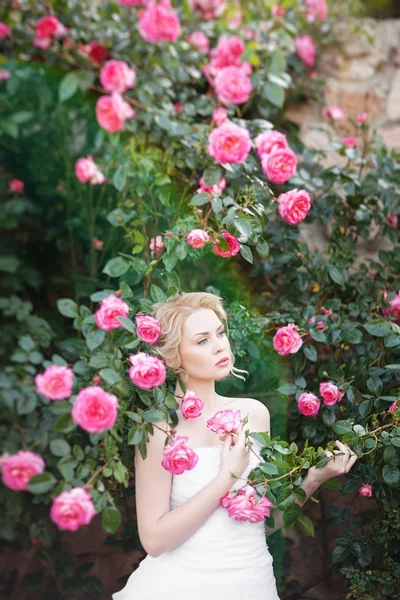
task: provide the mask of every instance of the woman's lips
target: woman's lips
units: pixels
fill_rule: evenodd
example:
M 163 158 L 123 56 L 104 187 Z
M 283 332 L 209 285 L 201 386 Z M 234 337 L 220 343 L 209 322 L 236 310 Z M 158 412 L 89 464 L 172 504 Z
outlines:
M 219 367 L 226 366 L 228 364 L 229 360 L 229 358 L 226 358 L 222 360 L 215 365 L 217 366 L 221 366 Z

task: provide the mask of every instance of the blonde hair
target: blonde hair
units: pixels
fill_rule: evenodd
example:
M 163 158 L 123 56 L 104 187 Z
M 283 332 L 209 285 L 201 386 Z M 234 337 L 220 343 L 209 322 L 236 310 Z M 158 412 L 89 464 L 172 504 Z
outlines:
M 183 324 L 190 315 L 197 310 L 205 308 L 212 309 L 221 321 L 227 322 L 227 316 L 222 304 L 222 298 L 207 292 L 179 292 L 165 301 L 154 304 L 153 309 L 152 316 L 160 322 L 162 334 L 158 340 L 152 347 L 152 353 L 160 357 L 179 377 L 184 373 L 188 376 L 186 370 L 181 367 L 181 358 L 179 352 L 179 345 L 181 341 Z M 248 372 L 233 366 L 235 358 L 231 351 L 232 366 L 230 373 L 234 376 L 244 380 L 246 379 L 242 376 L 238 374 L 241 372 L 246 373 Z

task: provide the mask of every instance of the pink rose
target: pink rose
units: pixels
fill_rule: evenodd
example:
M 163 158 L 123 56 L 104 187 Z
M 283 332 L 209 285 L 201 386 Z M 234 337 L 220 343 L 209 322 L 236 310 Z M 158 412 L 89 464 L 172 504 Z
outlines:
M 203 401 L 198 397 L 195 391 L 189 390 L 187 389 L 181 404 L 181 411 L 185 419 L 196 418 L 202 414 L 202 410 L 205 405 Z
M 209 136 L 208 153 L 220 164 L 232 163 L 241 164 L 245 161 L 251 149 L 251 145 L 250 134 L 248 130 L 228 121 L 222 125 L 214 129 Z
M 99 169 L 93 160 L 92 155 L 88 155 L 87 158 L 81 158 L 76 161 L 75 166 L 75 174 L 78 179 L 81 183 L 85 183 L 89 182 L 93 185 L 105 183 L 106 179 L 103 173 Z
M 141 6 L 139 5 L 145 4 L 146 0 L 117 0 L 119 5 L 130 7 Z
M 90 433 L 100 433 L 113 427 L 116 421 L 118 412 L 118 398 L 114 395 L 108 393 L 98 386 L 89 386 L 82 389 L 78 394 L 72 409 L 71 415 L 74 422 L 78 424 L 81 428 Z
M 231 36 L 222 35 L 219 39 L 216 47 L 211 51 L 212 63 L 213 67 L 220 68 L 231 66 L 239 66 L 241 63 L 241 57 L 245 50 L 245 46 L 242 40 L 235 35 Z
M 200 187 L 197 191 L 197 193 L 207 193 L 213 196 L 220 196 L 225 188 L 226 186 L 226 179 L 223 177 L 215 184 L 206 188 L 204 181 L 204 177 L 201 177 L 199 181 Z
M 76 531 L 80 526 L 89 524 L 96 513 L 91 495 L 82 487 L 75 487 L 68 491 L 63 492 L 54 498 L 50 511 L 50 518 L 60 529 L 65 530 Z
M 8 80 L 12 75 L 8 70 L 4 69 L 3 69 L 1 70 L 0 71 L 0 81 Z
M 45 463 L 42 457 L 39 455 L 30 451 L 23 451 L 21 450 L 16 453 L 11 455 L 4 455 L 0 457 L 0 464 L 2 471 L 2 481 L 7 487 L 15 491 L 27 491 L 30 479 L 35 475 L 44 472 L 45 468 Z
M 105 90 L 111 93 L 114 92 L 122 94 L 129 88 L 134 86 L 136 78 L 136 73 L 134 69 L 130 68 L 126 62 L 112 59 L 112 60 L 107 61 L 100 71 L 100 81 Z
M 50 45 L 53 37 L 55 38 L 59 38 L 67 34 L 68 31 L 56 17 L 52 15 L 45 16 L 40 18 L 36 24 L 35 33 L 34 44 L 35 46 L 43 49 L 47 49 Z
M 289 148 L 275 150 L 269 155 L 263 155 L 261 158 L 262 171 L 272 183 L 278 184 L 282 184 L 289 180 L 296 172 L 297 164 L 297 155 Z
M 194 32 L 186 36 L 186 40 L 198 50 L 206 54 L 209 52 L 210 44 L 209 40 L 203 32 L 199 31 L 194 31 Z
M 327 17 L 328 13 L 328 8 L 326 0 L 304 0 L 306 8 L 306 20 L 310 23 L 316 20 L 324 21 Z
M 188 244 L 194 248 L 202 248 L 205 244 L 210 238 L 209 234 L 205 231 L 200 229 L 193 229 L 188 233 L 186 240 Z
M 364 483 L 363 482 L 359 490 L 359 495 L 366 497 L 372 497 L 372 485 Z
M 196 12 L 200 14 L 204 19 L 208 20 L 212 20 L 221 15 L 225 8 L 226 4 L 226 0 L 189 0 L 189 7 L 192 12 Z
M 237 10 L 233 15 L 232 18 L 229 19 L 228 24 L 229 29 L 237 29 L 241 24 L 243 19 L 243 15 L 241 11 Z
M 294 189 L 286 193 L 282 194 L 278 198 L 279 203 L 278 208 L 280 216 L 291 225 L 297 224 L 305 219 L 311 207 L 311 201 L 308 192 L 303 190 Z
M 347 147 L 354 148 L 355 148 L 358 146 L 358 142 L 356 138 L 352 137 L 345 137 L 342 142 L 343 145 Z
M 111 133 L 124 130 L 125 126 L 125 120 L 135 116 L 135 110 L 124 100 L 120 94 L 114 93 L 110 96 L 102 96 L 97 100 L 96 107 L 96 115 L 99 126 Z
M 135 318 L 136 324 L 136 334 L 138 338 L 145 342 L 150 344 L 154 344 L 159 338 L 161 334 L 161 325 L 159 321 L 151 316 L 147 315 L 138 314 Z
M 368 115 L 366 111 L 364 111 L 357 116 L 356 121 L 358 125 L 363 125 L 366 121 L 368 117 Z
M 180 23 L 179 19 L 168 0 L 164 0 L 162 4 L 150 3 L 139 19 L 139 33 L 147 42 L 175 42 L 178 38 L 181 32 Z
M 104 244 L 104 242 L 98 238 L 97 237 L 93 237 L 92 240 L 92 244 L 93 248 L 98 249 L 98 250 L 103 248 Z
M 293 354 L 297 352 L 302 345 L 302 338 L 298 332 L 298 328 L 295 324 L 291 322 L 286 326 L 279 328 L 275 335 L 273 339 L 273 344 L 274 348 L 280 355 L 285 356 L 289 354 Z
M 214 254 L 222 257 L 227 258 L 235 256 L 239 253 L 240 249 L 240 244 L 235 236 L 226 231 L 221 233 L 225 239 L 229 247 L 227 250 L 218 247 L 219 241 L 218 239 L 214 240 L 214 244 L 212 249 Z
M 156 254 L 159 254 L 162 250 L 164 246 L 164 244 L 163 239 L 161 235 L 157 235 L 156 238 L 151 238 L 149 245 L 150 250 Z
M 324 404 L 328 406 L 332 406 L 343 399 L 344 393 L 337 386 L 330 382 L 324 382 L 320 384 L 319 389 L 320 393 L 324 400 Z
M 218 107 L 213 111 L 212 116 L 212 122 L 216 124 L 217 125 L 222 125 L 227 119 L 228 118 L 227 113 L 225 109 L 221 107 Z
M 285 149 L 289 147 L 286 136 L 282 133 L 276 130 L 272 130 L 270 131 L 265 131 L 261 133 L 255 138 L 254 143 L 256 147 L 258 156 L 259 156 L 260 160 L 262 156 L 271 154 L 274 151 L 278 149 Z
M 308 416 L 313 416 L 317 415 L 320 407 L 320 401 L 313 393 L 303 392 L 298 399 L 298 409 L 303 415 Z
M 4 22 L 0 22 L 0 40 L 1 40 L 5 39 L 11 35 L 11 30 Z
M 394 229 L 397 229 L 398 227 L 398 216 L 396 215 L 390 215 L 387 217 L 387 221 L 388 225 Z
M 53 364 L 45 369 L 45 371 L 41 374 L 37 374 L 34 378 L 36 389 L 37 392 L 51 400 L 57 400 L 69 398 L 72 394 L 73 380 L 73 372 L 70 368 Z
M 122 300 L 113 294 L 110 294 L 100 302 L 100 308 L 95 313 L 95 318 L 97 327 L 106 331 L 122 327 L 121 323 L 115 318 L 119 316 L 126 317 L 129 315 L 129 306 Z
M 109 52 L 107 48 L 96 41 L 93 41 L 88 44 L 83 45 L 79 46 L 79 50 L 88 56 L 89 59 L 96 64 L 101 64 L 109 56 Z
M 163 448 L 163 458 L 161 464 L 165 469 L 174 475 L 182 474 L 186 470 L 192 470 L 196 465 L 198 461 L 198 456 L 191 448 L 184 446 L 188 439 L 188 436 L 177 436 L 174 441 Z
M 266 516 L 270 516 L 270 508 L 274 506 L 266 497 L 258 497 L 255 489 L 251 486 L 247 484 L 246 489 L 241 489 L 236 492 L 232 492 L 228 491 L 221 499 L 221 505 L 228 510 L 228 516 L 239 521 L 248 521 L 252 523 L 263 521 Z
M 230 66 L 220 69 L 215 78 L 214 85 L 216 94 L 218 101 L 227 106 L 231 104 L 241 104 L 248 101 L 252 90 L 252 84 L 250 79 L 240 66 Z
M 281 5 L 275 5 L 271 7 L 271 13 L 273 17 L 277 17 L 278 16 L 283 18 L 285 15 L 285 8 Z
M 388 410 L 388 412 L 393 413 L 396 409 L 397 411 L 397 400 L 395 400 L 391 405 Z
M 333 121 L 345 119 L 346 118 L 346 114 L 340 107 L 336 106 L 331 106 L 323 109 L 323 116 Z
M 228 409 L 229 410 L 224 410 L 218 411 L 209 419 L 207 421 L 206 425 L 210 430 L 219 435 L 224 435 L 225 433 L 232 432 L 238 434 L 242 424 L 242 422 L 240 410 L 233 411 Z
M 295 42 L 296 53 L 304 64 L 309 67 L 312 67 L 315 63 L 315 45 L 310 35 L 306 34 L 301 36 L 297 36 Z
M 8 181 L 8 186 L 11 191 L 15 193 L 22 193 L 24 190 L 24 182 L 18 179 L 15 178 Z
M 388 301 L 390 307 L 381 309 L 384 316 L 388 316 L 392 314 L 394 315 L 396 321 L 400 320 L 400 291 L 398 291 L 395 296 L 392 300 Z M 384 298 L 386 302 L 387 293 L 386 289 L 385 291 L 384 289 Z
M 129 377 L 138 388 L 145 389 L 150 389 L 162 385 L 166 378 L 166 367 L 162 360 L 143 352 L 140 352 L 135 355 L 132 355 L 128 358 L 132 365 L 129 370 Z

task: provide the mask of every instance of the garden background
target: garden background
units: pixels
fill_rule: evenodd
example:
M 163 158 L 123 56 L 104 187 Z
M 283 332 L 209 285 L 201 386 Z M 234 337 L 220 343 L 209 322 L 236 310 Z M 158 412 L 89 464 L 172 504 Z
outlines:
M 145 391 L 129 376 L 130 356 L 152 350 L 137 334 L 135 314 L 152 312 L 152 304 L 180 291 L 210 290 L 224 297 L 236 366 L 250 372 L 246 383 L 232 378 L 218 386 L 220 393 L 257 398 L 270 409 L 272 439 L 262 435 L 265 463 L 259 474 L 269 479 L 267 497 L 285 511 L 286 530 L 268 539 L 282 600 L 398 598 L 400 590 L 400 409 L 395 407 L 400 392 L 400 258 L 398 216 L 400 211 L 400 21 L 396 2 L 259 1 L 250 3 L 211 1 L 141 3 L 134 0 L 34 2 L 11 0 L 0 7 L 1 202 L 2 339 L 0 385 L 2 404 L 2 597 L 16 599 L 110 598 L 145 555 L 138 538 L 134 505 L 134 444 L 142 447 L 158 421 L 176 422 L 171 372 L 163 384 Z M 339 437 L 360 456 L 350 473 L 323 486 L 301 511 L 297 509 L 301 479 L 311 465 L 323 464 L 322 451 Z M 71 412 L 80 391 L 95 385 L 119 400 L 114 424 L 96 432 L 85 429 Z M 64 492 L 85 486 L 96 515 L 75 531 L 60 528 L 50 514 L 54 501 Z M 55 364 L 73 373 L 70 395 L 54 399 L 35 378 Z M 18 490 L 15 478 L 5 479 L 7 463 L 21 451 L 35 453 L 34 471 Z M 294 324 L 303 344 L 293 352 L 279 352 L 272 339 L 288 323 Z M 121 315 L 109 330 L 95 315 L 110 295 Z M 331 400 L 321 396 L 320 383 L 331 383 L 344 394 Z M 298 410 L 306 393 L 315 411 Z M 127 63 L 107 67 L 111 59 Z

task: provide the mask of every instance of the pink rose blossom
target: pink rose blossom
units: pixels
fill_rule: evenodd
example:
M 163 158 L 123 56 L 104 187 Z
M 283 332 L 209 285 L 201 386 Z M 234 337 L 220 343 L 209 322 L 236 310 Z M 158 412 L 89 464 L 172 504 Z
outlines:
M 50 518 L 60 529 L 64 530 L 75 531 L 83 525 L 88 525 L 96 513 L 91 495 L 82 487 L 75 487 L 68 491 L 64 491 L 54 498 L 50 511 Z
M 108 393 L 98 386 L 89 386 L 82 389 L 78 394 L 75 402 L 73 406 L 71 415 L 74 422 L 78 424 L 81 428 L 90 433 L 100 433 L 113 427 L 116 421 L 118 412 L 118 398 L 114 395 Z
M 252 523 L 264 521 L 265 517 L 270 515 L 270 510 L 274 505 L 265 497 L 259 497 L 255 489 L 247 484 L 245 489 L 241 489 L 233 492 L 228 491 L 220 500 L 222 507 L 226 508 L 228 512 L 228 516 L 238 521 L 248 521 Z
M 242 11 L 238 10 L 233 14 L 232 18 L 229 19 L 228 24 L 229 29 L 236 29 L 242 24 L 243 16 Z
M 209 241 L 210 237 L 206 231 L 199 229 L 192 229 L 188 234 L 186 240 L 188 244 L 192 247 L 197 249 L 204 247 L 206 242 Z
M 211 20 L 216 18 L 220 16 L 224 10 L 226 5 L 226 0 L 189 0 L 189 7 L 192 12 L 196 12 L 206 20 Z
M 122 300 L 113 294 L 110 294 L 100 302 L 100 308 L 95 313 L 95 318 L 97 327 L 106 331 L 110 331 L 110 330 L 123 327 L 117 319 L 118 316 L 125 317 L 129 316 L 129 306 Z
M 207 36 L 201 31 L 194 31 L 194 32 L 186 36 L 186 40 L 192 45 L 199 51 L 206 54 L 209 52 L 210 46 L 210 42 Z
M 283 18 L 285 15 L 285 8 L 281 5 L 273 5 L 271 8 L 271 13 L 273 17 L 278 17 L 278 16 Z
M 306 19 L 310 24 L 316 20 L 322 21 L 326 20 L 328 13 L 328 8 L 326 0 L 304 0 L 306 8 Z
M 214 254 L 225 258 L 234 257 L 239 253 L 240 249 L 240 244 L 235 236 L 234 236 L 228 232 L 224 231 L 222 235 L 225 239 L 229 247 L 228 249 L 219 248 L 219 243 L 218 239 L 214 240 L 214 244 L 212 249 Z
M 72 395 L 73 379 L 73 370 L 67 367 L 54 364 L 46 368 L 42 374 L 37 374 L 34 378 L 36 389 L 37 392 L 51 400 L 59 400 L 68 398 Z
M 274 348 L 280 355 L 285 356 L 289 354 L 293 354 L 297 352 L 302 345 L 302 338 L 298 332 L 298 328 L 295 324 L 291 322 L 286 326 L 279 328 L 275 335 L 273 339 L 273 344 Z
M 395 400 L 391 405 L 388 410 L 388 412 L 393 413 L 397 408 L 397 400 Z
M 135 116 L 135 111 L 123 98 L 120 94 L 114 93 L 110 96 L 102 96 L 97 100 L 96 107 L 96 115 L 99 126 L 111 133 L 124 130 L 125 126 L 125 120 Z
M 200 186 L 201 187 L 197 189 L 197 193 L 207 193 L 213 196 L 220 196 L 222 193 L 226 186 L 226 179 L 223 177 L 215 184 L 209 187 L 205 186 L 204 181 L 204 177 L 201 177 L 199 181 Z
M 352 137 L 345 137 L 342 142 L 343 145 L 350 148 L 355 148 L 358 146 L 358 142 L 356 138 Z
M 96 64 L 101 64 L 109 56 L 109 52 L 107 48 L 96 41 L 93 41 L 87 44 L 79 46 L 79 50 L 88 56 L 91 61 Z
M 119 5 L 130 7 L 134 7 L 139 6 L 146 3 L 146 0 L 117 0 Z
M 272 183 L 278 184 L 282 184 L 289 180 L 296 172 L 297 164 L 297 155 L 289 148 L 275 150 L 269 155 L 263 155 L 261 158 L 262 171 Z
M 221 68 L 231 66 L 240 66 L 241 62 L 241 57 L 245 50 L 245 46 L 242 40 L 237 35 L 230 36 L 222 35 L 219 39 L 216 47 L 211 51 L 212 63 L 214 68 Z
M 156 357 L 143 352 L 140 352 L 135 355 L 128 356 L 132 365 L 129 370 L 129 377 L 138 388 L 145 389 L 151 389 L 159 386 L 163 384 L 166 378 L 166 368 L 164 362 Z
M 241 104 L 248 101 L 252 90 L 252 83 L 248 76 L 240 66 L 231 66 L 220 69 L 215 78 L 214 83 L 215 90 L 218 101 L 227 106 L 231 104 Z
M 386 300 L 387 295 L 387 291 L 385 290 L 383 291 L 384 299 L 388 302 L 390 306 L 382 309 L 382 312 L 384 316 L 388 316 L 392 314 L 394 315 L 396 321 L 400 320 L 400 291 L 398 291 L 393 299 L 389 301 Z
M 130 67 L 125 61 L 116 60 L 112 59 L 112 60 L 107 61 L 100 71 L 100 81 L 105 90 L 111 93 L 115 92 L 122 94 L 129 88 L 131 88 L 135 85 L 136 75 L 136 71 Z
M 181 404 L 181 412 L 185 419 L 196 418 L 200 416 L 205 405 L 203 401 L 200 399 L 195 391 L 187 389 Z
M 217 125 L 222 125 L 226 121 L 228 117 L 227 113 L 225 109 L 221 107 L 218 107 L 213 111 L 212 116 L 212 122 L 216 124 Z
M 173 104 L 176 114 L 179 114 L 183 112 L 184 108 L 184 107 L 183 103 L 179 102 L 177 102 Z
M 357 116 L 356 120 L 357 124 L 362 125 L 365 123 L 368 117 L 368 115 L 366 111 L 364 111 Z
M 344 393 L 337 386 L 330 382 L 321 382 L 319 388 L 320 394 L 323 398 L 324 404 L 328 406 L 332 406 L 341 401 L 344 395 Z
M 310 35 L 306 34 L 301 36 L 297 36 L 295 42 L 296 53 L 304 64 L 309 67 L 312 67 L 315 63 L 315 54 L 316 52 L 314 43 Z
M 308 416 L 313 416 L 317 415 L 320 407 L 320 401 L 313 393 L 303 392 L 298 399 L 298 409 L 303 415 Z
M 4 22 L 0 22 L 0 40 L 1 40 L 5 39 L 11 35 L 11 30 Z
M 262 132 L 255 138 L 254 143 L 256 147 L 258 156 L 259 156 L 260 160 L 262 156 L 271 154 L 274 150 L 281 149 L 285 149 L 289 147 L 287 140 L 286 135 L 276 130 Z
M 75 174 L 78 179 L 81 183 L 85 183 L 89 182 L 93 185 L 105 183 L 106 179 L 103 173 L 99 169 L 93 160 L 92 155 L 88 155 L 87 158 L 81 158 L 76 161 L 75 166 Z
M 196 465 L 199 459 L 197 454 L 191 448 L 184 446 L 188 439 L 188 436 L 177 436 L 173 441 L 163 448 L 163 458 L 161 463 L 164 468 L 165 469 L 174 475 L 178 475 L 187 470 L 192 470 Z
M 372 485 L 364 483 L 363 482 L 359 490 L 359 495 L 366 497 L 372 497 Z
M 18 179 L 15 178 L 8 181 L 8 186 L 11 191 L 15 193 L 22 193 L 24 190 L 24 182 Z
M 41 17 L 36 24 L 35 33 L 35 37 L 33 43 L 35 46 L 46 50 L 51 44 L 53 38 L 59 38 L 67 34 L 68 30 L 54 15 Z
M 340 107 L 336 106 L 331 106 L 323 109 L 323 116 L 327 118 L 332 121 L 341 120 L 345 119 L 346 118 L 346 114 Z
M 394 229 L 398 229 L 398 216 L 396 215 L 389 215 L 387 218 L 388 225 Z
M 103 248 L 104 244 L 104 242 L 98 238 L 97 237 L 93 237 L 92 240 L 92 244 L 93 248 L 98 249 L 98 250 Z
M 2 481 L 7 487 L 15 491 L 27 491 L 30 479 L 35 475 L 44 472 L 45 468 L 45 463 L 42 457 L 39 455 L 30 451 L 23 451 L 21 450 L 16 453 L 11 455 L 6 454 L 0 457 L 0 466 L 2 470 Z
M 211 418 L 207 420 L 206 425 L 209 429 L 215 433 L 220 436 L 225 434 L 229 432 L 233 433 L 238 434 L 242 424 L 242 422 L 240 410 L 232 411 L 234 410 L 225 410 L 217 411 Z
M 228 121 L 213 130 L 209 136 L 208 153 L 215 159 L 217 163 L 222 164 L 230 163 L 241 164 L 245 161 L 251 149 L 251 145 L 250 134 L 248 130 L 237 125 Z
M 169 1 L 165 0 L 163 2 L 149 4 L 144 12 L 139 18 L 139 33 L 147 42 L 175 42 L 178 38 L 181 32 L 180 22 Z
M 136 334 L 139 339 L 147 343 L 152 344 L 158 341 L 161 334 L 161 325 L 159 321 L 151 316 L 147 315 L 137 314 L 135 318 L 136 324 Z
M 164 244 L 163 239 L 161 235 L 157 235 L 156 238 L 151 238 L 149 245 L 150 250 L 156 254 L 158 254 L 163 250 Z
M 1 69 L 3 70 L 0 70 L 0 81 L 7 80 L 12 76 L 11 72 L 5 69 Z
M 304 190 L 294 189 L 286 193 L 282 194 L 277 198 L 279 203 L 278 208 L 280 216 L 290 224 L 293 225 L 303 221 L 306 217 L 311 207 L 311 202 L 309 194 Z

